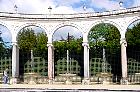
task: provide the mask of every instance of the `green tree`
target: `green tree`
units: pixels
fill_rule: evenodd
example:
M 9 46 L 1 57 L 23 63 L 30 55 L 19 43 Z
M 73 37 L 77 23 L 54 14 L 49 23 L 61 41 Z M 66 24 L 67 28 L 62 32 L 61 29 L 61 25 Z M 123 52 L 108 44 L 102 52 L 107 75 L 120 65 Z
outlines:
M 11 49 L 10 48 L 6 48 L 6 46 L 1 36 L 2 33 L 0 33 L 0 57 L 3 57 L 8 56 L 7 50 Z
M 0 57 L 3 57 L 5 53 L 6 49 L 4 45 L 3 39 L 1 42 L 0 40 Z M 1 39 L 2 39 L 2 38 L 1 37 Z
M 47 51 L 47 41 L 48 39 L 46 34 L 44 33 L 46 32 L 41 32 L 43 33 L 37 33 L 36 40 L 37 41 L 36 44 L 37 42 L 36 46 L 34 54 L 35 52 L 35 56 L 41 56 L 45 58 L 46 57 L 48 52 Z
M 99 24 L 93 27 L 90 32 L 88 37 L 89 41 L 90 47 L 95 47 L 95 46 L 99 47 L 103 46 L 107 48 L 111 48 L 114 49 L 119 47 L 120 49 L 120 34 L 117 28 L 112 25 L 103 23 Z
M 21 49 L 25 51 L 30 51 L 30 50 L 35 48 L 33 47 L 35 47 L 37 43 L 35 42 L 37 42 L 35 33 L 33 32 L 35 31 L 30 28 L 24 28 L 19 32 L 17 40 L 18 42 L 18 44 L 20 48 Z
M 57 41 L 53 42 L 55 50 L 57 53 L 62 53 L 66 52 L 66 50 L 73 51 L 77 53 L 80 53 L 83 47 L 82 46 L 82 36 L 81 38 L 77 38 L 77 39 L 73 37 L 75 36 L 70 36 L 69 41 L 70 42 L 66 41 Z M 60 54 L 60 55 L 61 55 L 62 54 Z
M 127 42 L 129 46 L 136 46 L 134 45 L 140 46 L 140 23 L 135 24 L 132 28 L 128 28 L 128 32 L 127 30 L 126 35 Z

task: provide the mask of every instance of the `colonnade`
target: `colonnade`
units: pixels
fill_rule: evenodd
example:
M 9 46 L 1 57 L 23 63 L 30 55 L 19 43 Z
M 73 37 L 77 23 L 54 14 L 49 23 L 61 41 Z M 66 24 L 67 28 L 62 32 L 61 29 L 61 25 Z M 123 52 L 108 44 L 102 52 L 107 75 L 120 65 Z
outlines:
M 29 26 L 36 26 L 40 27 L 44 29 L 47 35 L 48 39 L 48 77 L 50 81 L 54 79 L 54 61 L 53 50 L 52 37 L 54 32 L 60 28 L 66 26 L 71 26 L 77 28 L 83 35 L 83 43 L 82 45 L 84 49 L 84 77 L 83 82 L 89 82 L 89 77 L 90 79 L 89 72 L 89 49 L 88 36 L 87 36 L 89 31 L 92 27 L 101 23 L 108 23 L 115 26 L 119 31 L 121 36 L 120 42 L 121 48 L 121 58 L 122 74 L 122 78 L 121 82 L 125 84 L 126 81 L 127 83 L 127 55 L 126 51 L 127 43 L 125 39 L 125 34 L 127 30 L 128 26 L 130 26 L 130 24 L 140 19 L 139 15 L 140 9 L 140 7 L 133 7 L 133 8 L 117 10 L 108 12 L 94 13 L 87 13 L 67 14 L 42 14 L 28 14 L 12 13 L 0 12 L 0 24 L 8 28 L 10 31 L 12 35 L 12 46 L 13 44 L 12 53 L 12 79 L 13 83 L 17 83 L 17 80 L 19 76 L 19 50 L 18 46 L 16 42 L 16 38 L 19 31 L 23 28 Z
M 17 82 L 19 75 L 19 49 L 16 43 L 11 44 L 13 45 L 12 52 L 12 83 L 17 83 Z M 122 76 L 121 82 L 124 84 L 126 84 L 127 81 L 128 83 L 127 78 L 127 55 L 126 51 L 127 43 L 125 39 L 121 39 L 120 43 L 121 45 L 121 56 Z M 89 77 L 90 79 L 89 70 L 90 72 L 89 67 L 89 46 L 88 42 L 83 42 L 82 47 L 83 45 L 84 51 L 84 77 L 83 82 L 88 83 L 89 83 Z M 52 43 L 48 43 L 47 47 L 48 45 L 48 77 L 50 82 L 53 81 L 54 77 L 54 62 L 53 57 L 54 59 L 53 52 L 53 45 Z

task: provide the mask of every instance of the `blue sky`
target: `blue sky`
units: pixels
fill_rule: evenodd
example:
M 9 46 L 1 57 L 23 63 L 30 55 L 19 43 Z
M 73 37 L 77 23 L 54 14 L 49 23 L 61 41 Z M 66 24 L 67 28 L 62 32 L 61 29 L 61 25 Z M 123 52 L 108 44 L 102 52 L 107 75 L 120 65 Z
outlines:
M 54 14 L 70 14 L 75 13 L 92 12 L 98 12 L 109 11 L 116 10 L 124 8 L 128 8 L 140 6 L 140 0 L 4 0 L 0 0 L 0 12 L 15 12 L 15 10 L 14 6 L 16 5 L 18 7 L 17 10 L 18 13 L 24 13 L 41 14 L 48 14 L 49 12 L 48 7 L 52 7 L 51 13 Z M 4 41 L 11 41 L 11 37 L 9 31 L 5 28 L 1 26 L 0 27 L 1 32 L 2 30 L 2 34 L 1 36 L 3 37 Z M 70 32 L 75 33 L 74 30 L 76 30 L 76 29 L 68 27 L 65 27 L 58 31 L 64 30 L 68 30 Z M 55 36 L 54 40 L 59 38 L 58 37 L 58 36 L 61 37 L 60 34 L 55 34 L 56 38 Z M 124 2 L 123 3 L 123 5 L 121 7 L 119 4 L 120 1 Z M 85 5 L 86 9 L 84 10 L 83 8 Z M 67 35 L 68 34 L 64 35 L 67 36 Z M 42 29 L 37 29 L 40 30 Z
M 120 9 L 120 7 L 119 2 L 122 1 L 123 3 L 122 7 L 125 8 L 129 8 L 133 7 L 140 6 L 140 0 L 0 0 L 0 11 L 7 12 L 14 12 L 14 5 L 17 5 L 18 9 L 18 12 L 21 13 L 42 13 L 44 14 L 49 13 L 48 7 L 51 6 L 52 8 L 52 13 L 74 13 L 85 12 L 83 9 L 84 4 L 86 7 L 86 12 L 99 12 L 114 10 Z

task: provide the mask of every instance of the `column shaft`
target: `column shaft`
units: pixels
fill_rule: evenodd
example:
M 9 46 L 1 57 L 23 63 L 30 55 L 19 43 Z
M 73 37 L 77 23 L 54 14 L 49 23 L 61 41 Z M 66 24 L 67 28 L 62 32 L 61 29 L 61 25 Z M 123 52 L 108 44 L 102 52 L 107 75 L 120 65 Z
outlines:
M 90 71 L 89 62 L 90 64 L 89 57 L 89 47 L 86 49 L 88 49 L 87 54 L 88 54 L 87 61 L 88 62 L 87 67 L 88 75 L 88 79 L 90 76 Z
M 84 78 L 88 79 L 89 77 L 89 55 L 88 44 L 87 43 L 83 43 L 84 49 Z
M 122 75 L 121 84 L 128 84 L 127 73 L 127 55 L 126 51 L 127 43 L 125 39 L 122 39 L 121 42 L 121 59 L 122 71 Z
M 19 51 L 16 44 L 13 44 L 12 51 L 12 77 L 14 78 L 19 77 Z
M 52 44 L 48 44 L 48 76 L 49 80 L 52 80 L 53 78 L 53 58 L 52 55 L 53 57 Z
M 122 43 L 121 46 L 121 56 L 122 70 L 122 78 L 127 78 L 127 58 L 126 51 L 126 47 L 124 43 Z

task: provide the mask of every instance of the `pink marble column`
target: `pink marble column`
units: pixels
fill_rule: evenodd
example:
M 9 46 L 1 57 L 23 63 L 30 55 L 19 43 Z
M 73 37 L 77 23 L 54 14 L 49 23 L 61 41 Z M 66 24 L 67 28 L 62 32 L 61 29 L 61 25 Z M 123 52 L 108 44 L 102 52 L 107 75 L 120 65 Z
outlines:
M 47 44 L 48 48 L 48 76 L 49 80 L 53 80 L 53 73 L 54 75 L 53 70 L 54 70 L 53 67 L 53 47 L 52 43 L 48 43 L 50 44 Z
M 122 75 L 121 84 L 127 84 L 128 83 L 127 76 L 127 52 L 126 51 L 127 43 L 125 39 L 121 39 L 120 43 L 121 45 L 121 59 L 122 71 Z

